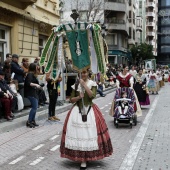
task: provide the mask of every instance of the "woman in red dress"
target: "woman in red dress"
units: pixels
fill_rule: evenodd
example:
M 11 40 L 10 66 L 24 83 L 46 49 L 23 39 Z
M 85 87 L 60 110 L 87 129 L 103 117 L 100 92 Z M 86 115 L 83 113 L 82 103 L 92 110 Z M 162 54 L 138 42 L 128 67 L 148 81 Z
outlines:
M 97 106 L 92 100 L 96 97 L 97 84 L 91 80 L 88 79 L 88 72 L 83 70 L 82 74 L 82 78 L 79 82 L 72 86 L 72 92 L 70 100 L 74 105 L 68 114 L 65 120 L 62 136 L 60 149 L 61 157 L 71 159 L 69 160 L 77 161 L 81 163 L 80 169 L 86 169 L 86 161 L 92 161 L 102 159 L 111 155 L 113 150 L 107 125 L 106 124 L 101 112 Z M 87 114 L 86 120 L 83 119 L 83 108 L 82 97 L 84 101 L 84 109 Z
M 133 89 L 134 81 L 134 77 L 129 73 L 129 69 L 128 66 L 124 65 L 123 64 L 123 68 L 122 70 L 118 75 L 116 81 L 117 88 L 128 87 Z M 142 116 L 142 113 L 138 99 L 136 94 L 134 90 L 135 98 L 136 102 L 134 103 L 136 103 L 135 108 L 136 106 L 135 110 L 137 110 L 136 112 L 137 116 Z

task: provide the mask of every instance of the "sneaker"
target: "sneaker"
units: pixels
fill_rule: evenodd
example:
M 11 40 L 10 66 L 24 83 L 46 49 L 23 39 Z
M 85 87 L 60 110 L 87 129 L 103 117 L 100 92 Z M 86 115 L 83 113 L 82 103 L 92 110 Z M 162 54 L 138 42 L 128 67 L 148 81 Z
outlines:
M 49 117 L 48 120 L 53 121 L 55 120 L 53 117 Z
M 55 120 L 61 121 L 60 120 L 58 117 L 55 116 L 51 117 Z

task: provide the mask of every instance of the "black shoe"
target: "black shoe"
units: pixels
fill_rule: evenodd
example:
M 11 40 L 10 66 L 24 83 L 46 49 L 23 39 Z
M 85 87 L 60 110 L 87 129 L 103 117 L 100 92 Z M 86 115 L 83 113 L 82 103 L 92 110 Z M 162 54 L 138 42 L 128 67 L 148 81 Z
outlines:
M 36 120 L 32 121 L 32 124 L 35 126 L 40 126 L 34 121 Z
M 27 120 L 26 125 L 27 127 L 31 128 L 35 128 L 35 126 L 31 123 L 28 121 Z
M 80 165 L 80 170 L 87 170 L 87 167 L 81 167 Z

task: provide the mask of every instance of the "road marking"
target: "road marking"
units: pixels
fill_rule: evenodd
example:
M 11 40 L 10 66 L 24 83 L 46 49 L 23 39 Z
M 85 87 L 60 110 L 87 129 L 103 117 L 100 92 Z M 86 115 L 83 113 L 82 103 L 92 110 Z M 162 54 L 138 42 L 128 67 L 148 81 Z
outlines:
M 36 147 L 31 150 L 34 150 L 35 151 L 39 149 L 45 145 L 43 144 L 41 144 Z
M 42 161 L 44 158 L 45 157 L 40 157 L 36 159 L 36 160 L 29 164 L 30 165 L 34 166 L 35 165 Z
M 20 156 L 20 157 L 16 159 L 9 163 L 10 164 L 14 165 L 15 164 L 23 159 L 25 156 Z
M 49 150 L 53 151 L 56 151 L 60 146 L 61 145 L 57 145 L 55 146 L 51 149 Z
M 103 107 L 100 108 L 101 110 L 105 108 Z
M 51 138 L 49 139 L 52 140 L 53 140 L 57 138 L 58 137 L 60 136 L 58 135 L 56 135 Z
M 110 101 L 109 105 L 112 104 Z
M 151 107 L 142 124 L 131 146 L 120 167 L 119 170 L 132 170 L 136 160 L 138 153 L 140 149 L 146 133 L 150 123 L 151 119 L 153 115 L 153 113 L 157 105 L 158 99 L 159 101 L 159 96 L 157 96 L 153 102 L 152 106 Z
M 107 112 L 109 112 L 109 110 L 104 111 Z
M 108 105 L 105 105 L 106 108 Z

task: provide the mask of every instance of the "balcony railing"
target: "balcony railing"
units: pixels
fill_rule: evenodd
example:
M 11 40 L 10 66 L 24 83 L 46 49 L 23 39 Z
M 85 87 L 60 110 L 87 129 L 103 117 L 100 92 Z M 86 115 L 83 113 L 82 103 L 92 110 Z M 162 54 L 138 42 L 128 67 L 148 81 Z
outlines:
M 149 16 L 153 16 L 154 18 L 155 14 L 154 12 L 147 12 L 146 15 Z
M 121 3 L 125 3 L 125 0 L 108 0 L 108 2 L 110 2 Z
M 155 5 L 155 3 L 153 2 L 149 2 L 145 5 L 148 7 L 154 7 Z
M 106 20 L 106 23 L 121 24 L 125 24 L 125 20 L 121 19 L 117 19 L 109 18 L 104 19 Z

